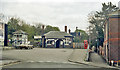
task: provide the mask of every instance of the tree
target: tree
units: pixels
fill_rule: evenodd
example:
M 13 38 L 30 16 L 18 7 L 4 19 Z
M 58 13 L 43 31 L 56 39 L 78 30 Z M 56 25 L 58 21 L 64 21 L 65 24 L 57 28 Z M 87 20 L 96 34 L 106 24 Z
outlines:
M 40 27 L 44 24 L 39 24 L 35 26 L 33 25 L 27 24 L 22 20 L 21 20 L 18 18 L 11 18 L 8 22 L 8 38 L 11 39 L 12 37 L 12 33 L 18 30 L 22 30 L 28 34 L 28 39 L 29 41 L 33 41 L 34 40 L 34 36 L 37 35 L 42 35 L 42 28 Z M 46 33 L 50 31 L 60 31 L 58 27 L 53 27 L 49 25 L 47 27 L 46 25 L 45 31 L 44 29 L 45 33 Z M 0 19 L 1 19 L 1 18 L 0 17 Z
M 34 35 L 42 35 L 42 28 L 43 24 L 37 24 L 36 27 L 36 34 Z
M 77 35 L 74 39 L 75 42 L 79 42 L 83 43 L 85 41 L 83 40 L 88 40 L 88 35 L 84 30 L 78 29 L 74 31 L 78 33 L 79 31 L 80 33 L 80 37 L 78 36 Z
M 19 20 L 18 18 L 11 18 L 8 22 L 8 34 L 9 36 L 7 37 L 11 38 L 12 37 L 12 33 L 20 29 L 20 28 L 19 24 L 18 26 Z
M 3 21 L 4 17 L 5 17 L 3 13 L 0 13 L 0 21 Z
M 98 40 L 99 44 L 99 45 L 103 45 L 104 37 L 104 29 L 105 23 L 104 23 L 107 17 L 109 16 L 107 15 L 118 10 L 118 7 L 117 7 L 110 2 L 109 1 L 106 5 L 106 3 L 102 3 L 102 11 L 99 11 L 91 12 L 88 17 L 88 22 L 89 20 L 90 26 L 88 28 L 90 37 L 92 37 L 92 41 L 93 40 L 95 41 L 91 44 L 95 44 L 93 43 L 97 41 L 94 40 L 98 39 L 99 41 Z
M 47 25 L 45 29 L 45 33 L 49 32 L 50 31 L 59 31 L 61 30 L 57 27 L 53 27 L 49 25 Z

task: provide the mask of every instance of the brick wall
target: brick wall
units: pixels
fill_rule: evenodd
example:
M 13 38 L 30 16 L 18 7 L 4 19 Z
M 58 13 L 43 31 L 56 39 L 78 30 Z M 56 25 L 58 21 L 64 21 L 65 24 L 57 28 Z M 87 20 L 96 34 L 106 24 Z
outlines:
M 120 25 L 119 20 L 120 22 L 120 18 L 109 18 L 109 44 L 110 50 L 109 54 L 110 52 L 109 57 L 110 57 L 109 60 L 119 61 L 118 60 L 120 57 L 120 53 L 119 55 L 120 51 L 120 47 L 119 49 L 120 45 L 119 47 L 120 43 L 120 38 L 119 40 L 120 36 L 120 32 L 118 31 L 120 31 L 119 27 Z
M 109 60 L 119 61 L 118 60 L 118 53 L 119 55 L 118 51 L 118 47 L 110 47 L 110 53 L 109 58 L 110 56 Z
M 118 42 L 118 60 L 120 60 L 120 40 Z M 120 39 L 120 20 L 118 20 L 118 24 L 119 22 L 118 27 L 118 31 L 119 33 L 118 38 Z M 119 63 L 120 63 L 120 62 L 119 61 Z

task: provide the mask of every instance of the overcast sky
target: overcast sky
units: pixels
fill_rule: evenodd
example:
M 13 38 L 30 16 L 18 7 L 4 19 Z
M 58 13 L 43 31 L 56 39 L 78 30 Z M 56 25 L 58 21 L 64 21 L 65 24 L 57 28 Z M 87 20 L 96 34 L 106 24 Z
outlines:
M 9 16 L 13 16 L 18 17 L 23 20 L 30 24 L 37 23 L 41 23 L 47 25 L 55 26 L 59 27 L 61 31 L 64 31 L 64 27 L 65 25 L 68 26 L 68 29 L 72 29 L 70 30 L 74 31 L 76 26 L 80 29 L 86 30 L 87 26 L 89 25 L 88 21 L 88 17 L 87 17 L 90 12 L 93 11 L 97 11 L 101 10 L 102 5 L 100 4 L 104 2 L 106 2 L 103 0 L 91 0 L 87 1 L 83 0 L 0 0 L 0 10 L 1 8 L 0 13 L 6 14 L 4 15 Z M 120 0 L 110 0 L 114 3 L 112 4 L 116 4 L 118 7 L 118 3 L 116 3 Z M 105 1 L 107 2 L 111 1 L 109 0 L 107 0 Z

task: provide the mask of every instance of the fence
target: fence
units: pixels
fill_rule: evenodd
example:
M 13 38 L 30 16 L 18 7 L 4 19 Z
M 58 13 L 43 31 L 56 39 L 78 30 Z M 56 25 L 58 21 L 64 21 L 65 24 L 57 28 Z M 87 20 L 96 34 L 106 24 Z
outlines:
M 73 48 L 84 49 L 84 43 L 73 43 Z

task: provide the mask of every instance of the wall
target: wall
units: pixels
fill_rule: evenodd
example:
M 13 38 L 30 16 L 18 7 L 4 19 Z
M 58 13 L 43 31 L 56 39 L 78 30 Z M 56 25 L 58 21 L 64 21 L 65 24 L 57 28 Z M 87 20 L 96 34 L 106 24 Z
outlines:
M 118 60 L 120 56 L 119 53 L 120 51 L 120 47 L 119 49 L 120 45 L 119 47 L 120 42 L 119 44 L 120 38 L 119 39 L 120 35 L 120 31 L 119 28 L 120 22 L 119 24 L 120 18 L 109 18 L 109 50 L 111 50 L 107 52 L 109 52 L 109 60 L 119 61 Z
M 6 24 L 0 22 L 0 31 L 3 33 L 1 35 L 3 36 L 0 36 L 0 45 L 3 46 L 7 46 L 7 24 Z

